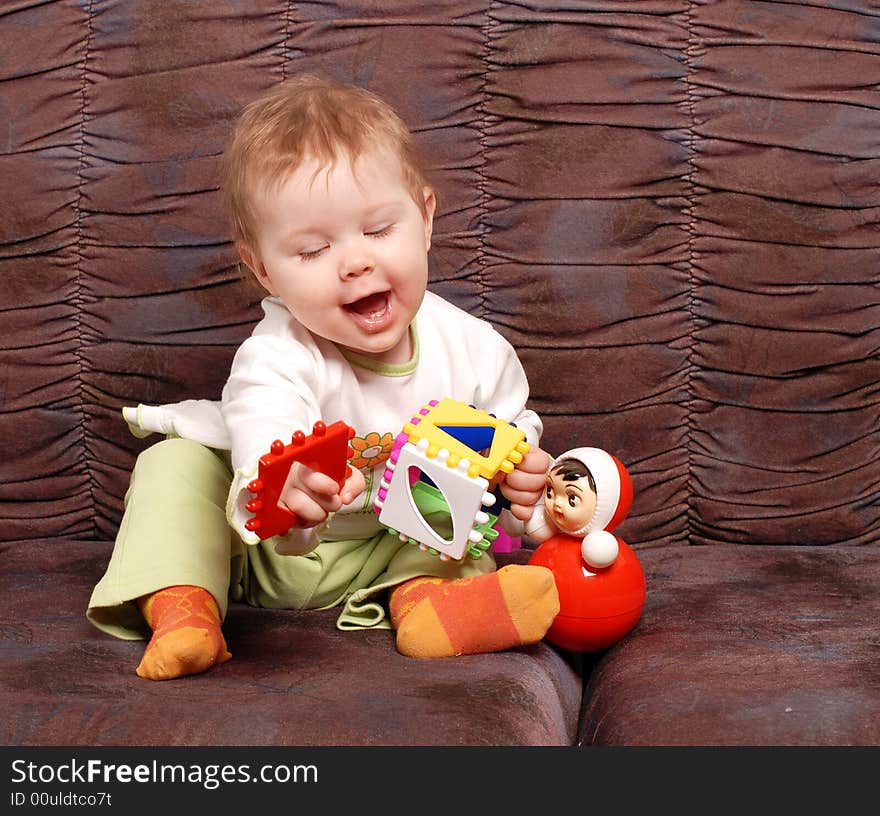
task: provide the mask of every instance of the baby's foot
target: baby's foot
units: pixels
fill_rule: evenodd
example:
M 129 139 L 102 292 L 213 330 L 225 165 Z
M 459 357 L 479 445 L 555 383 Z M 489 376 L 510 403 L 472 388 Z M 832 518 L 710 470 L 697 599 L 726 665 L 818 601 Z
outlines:
M 428 577 L 413 579 L 395 589 L 390 602 L 392 622 L 397 630 L 397 648 L 404 655 L 425 658 L 492 652 L 537 642 L 543 638 L 559 611 L 559 601 L 554 576 L 548 568 L 530 565 L 509 565 L 496 572 L 471 578 L 445 579 Z
M 202 588 L 191 586 L 177 586 L 166 588 L 139 600 L 138 604 L 146 620 L 154 632 L 136 672 L 138 676 L 154 680 L 164 680 L 203 672 L 215 665 L 231 659 L 221 630 L 219 610 L 211 594 Z

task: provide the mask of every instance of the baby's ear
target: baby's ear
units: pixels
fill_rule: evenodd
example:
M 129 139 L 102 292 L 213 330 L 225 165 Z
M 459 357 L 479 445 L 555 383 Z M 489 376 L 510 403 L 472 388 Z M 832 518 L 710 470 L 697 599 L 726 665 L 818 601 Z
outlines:
M 262 287 L 272 295 L 276 294 L 273 288 L 267 272 L 256 253 L 250 246 L 242 242 L 236 242 L 236 249 L 241 260 L 248 268 Z
M 430 250 L 433 226 L 433 220 L 436 208 L 436 197 L 433 188 L 426 186 L 423 190 L 425 209 L 425 226 L 426 250 Z

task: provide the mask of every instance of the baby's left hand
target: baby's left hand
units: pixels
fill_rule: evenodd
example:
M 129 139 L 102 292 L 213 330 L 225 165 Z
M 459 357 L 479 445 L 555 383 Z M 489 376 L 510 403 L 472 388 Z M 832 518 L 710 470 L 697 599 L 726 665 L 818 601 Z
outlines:
M 523 461 L 500 481 L 501 492 L 511 503 L 510 510 L 514 517 L 522 521 L 528 521 L 531 517 L 535 506 L 543 496 L 546 485 L 546 479 L 551 460 L 550 456 L 540 448 L 534 447 L 523 457 Z

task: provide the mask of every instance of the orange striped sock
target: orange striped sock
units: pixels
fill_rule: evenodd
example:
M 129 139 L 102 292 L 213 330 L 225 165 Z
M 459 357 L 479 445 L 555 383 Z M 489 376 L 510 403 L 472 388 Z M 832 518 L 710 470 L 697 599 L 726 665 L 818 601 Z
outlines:
M 194 586 L 171 586 L 139 599 L 138 605 L 147 622 L 154 632 L 136 672 L 138 676 L 154 680 L 164 680 L 203 672 L 216 664 L 231 659 L 221 630 L 219 609 L 212 595 L 202 588 Z
M 403 655 L 425 658 L 492 652 L 537 642 L 543 638 L 559 611 L 559 601 L 553 574 L 549 569 L 537 566 L 509 565 L 499 571 L 471 578 L 449 579 L 426 577 L 413 579 L 397 587 L 391 595 L 390 608 L 392 621 L 397 631 L 397 648 Z

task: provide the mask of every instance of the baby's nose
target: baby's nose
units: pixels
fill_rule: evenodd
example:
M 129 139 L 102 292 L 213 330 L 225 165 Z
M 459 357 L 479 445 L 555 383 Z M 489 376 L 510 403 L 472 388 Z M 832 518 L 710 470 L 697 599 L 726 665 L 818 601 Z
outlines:
M 344 262 L 342 277 L 346 279 L 355 278 L 368 273 L 375 267 L 375 259 L 365 246 L 359 244 L 351 249 L 346 255 Z

